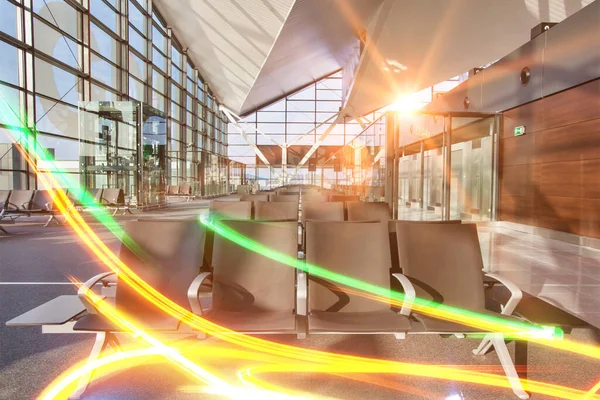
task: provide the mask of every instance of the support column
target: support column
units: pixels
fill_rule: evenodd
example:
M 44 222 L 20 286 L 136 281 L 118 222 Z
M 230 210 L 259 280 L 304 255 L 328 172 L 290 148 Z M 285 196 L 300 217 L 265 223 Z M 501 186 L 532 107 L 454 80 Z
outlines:
M 452 135 L 452 117 L 447 115 L 444 133 L 444 174 L 443 197 L 444 198 L 442 214 L 444 220 L 450 220 L 451 189 L 452 165 L 451 159 Z
M 396 152 L 396 135 L 397 117 L 395 112 L 388 112 L 386 115 L 386 156 L 385 168 L 386 172 L 385 189 L 385 199 L 393 215 L 395 209 L 398 207 L 393 204 L 398 202 L 397 182 L 395 183 L 397 179 Z
M 424 168 L 425 170 L 424 153 L 424 142 L 423 139 L 420 143 L 420 175 L 419 198 L 419 202 L 421 210 L 424 210 L 424 177 L 425 173 Z

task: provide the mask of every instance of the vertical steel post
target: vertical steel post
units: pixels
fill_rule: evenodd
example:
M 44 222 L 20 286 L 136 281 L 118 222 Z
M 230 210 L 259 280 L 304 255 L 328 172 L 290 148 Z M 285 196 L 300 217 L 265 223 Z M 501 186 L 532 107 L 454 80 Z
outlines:
M 443 216 L 443 220 L 450 220 L 451 191 L 452 165 L 451 156 L 452 148 L 452 116 L 448 114 L 445 132 L 444 148 L 445 152 L 444 163 L 444 199 Z

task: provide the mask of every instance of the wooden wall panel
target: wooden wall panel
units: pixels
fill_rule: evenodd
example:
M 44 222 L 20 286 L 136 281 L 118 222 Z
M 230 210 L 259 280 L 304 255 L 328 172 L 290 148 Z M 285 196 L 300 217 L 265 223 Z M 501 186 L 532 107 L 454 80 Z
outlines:
M 600 238 L 600 79 L 586 84 L 522 106 L 504 113 L 504 128 L 500 145 L 499 174 L 499 219 L 518 223 L 525 224 L 591 237 Z M 514 127 L 525 125 L 528 132 L 523 136 L 514 137 Z

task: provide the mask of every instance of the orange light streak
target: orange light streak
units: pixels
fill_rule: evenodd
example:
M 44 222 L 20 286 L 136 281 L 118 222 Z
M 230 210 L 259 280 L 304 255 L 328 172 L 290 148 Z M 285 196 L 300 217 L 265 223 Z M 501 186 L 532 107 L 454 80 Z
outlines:
M 261 367 L 264 372 L 291 371 L 308 371 L 330 373 L 350 372 L 359 373 L 401 373 L 418 376 L 430 377 L 483 384 L 501 387 L 510 387 L 506 378 L 502 376 L 428 365 L 410 364 L 321 352 L 313 350 L 303 349 L 259 339 L 240 334 L 231 335 L 232 331 L 225 329 L 191 313 L 164 296 L 142 280 L 113 254 L 93 232 L 76 210 L 69 210 L 65 207 L 69 202 L 65 195 L 64 191 L 51 189 L 52 196 L 59 199 L 57 206 L 62 213 L 68 216 L 69 224 L 86 245 L 111 269 L 119 273 L 119 278 L 132 287 L 149 301 L 170 315 L 176 317 L 193 328 L 201 330 L 227 341 L 249 347 L 262 352 L 267 352 L 285 357 L 313 362 L 311 365 L 294 364 L 284 369 L 281 365 L 269 368 Z M 109 315 L 114 312 L 114 317 L 137 334 L 148 343 L 157 347 L 170 359 L 175 362 L 186 371 L 200 378 L 221 385 L 227 392 L 228 385 L 199 367 L 178 353 L 173 352 L 161 342 L 134 326 L 115 311 L 110 310 L 105 301 L 99 300 L 96 303 L 101 311 Z M 522 380 L 526 390 L 566 398 L 581 398 L 585 393 L 577 390 L 538 382 Z M 43 174 L 38 174 L 45 186 L 50 188 L 59 185 L 49 185 Z M 24 153 L 26 160 L 38 172 L 34 162 Z M 598 399 L 600 396 L 592 395 L 591 399 Z

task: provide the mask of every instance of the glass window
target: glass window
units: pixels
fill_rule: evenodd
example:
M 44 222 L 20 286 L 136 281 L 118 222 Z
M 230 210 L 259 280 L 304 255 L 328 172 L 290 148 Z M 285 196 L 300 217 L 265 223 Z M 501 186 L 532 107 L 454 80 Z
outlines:
M 172 60 L 173 64 L 180 68 L 181 68 L 182 64 L 182 55 L 181 53 L 176 47 L 172 46 Z
M 166 78 L 159 72 L 155 69 L 153 71 L 153 76 L 152 87 L 158 91 L 163 94 L 166 94 Z
M 180 120 L 181 118 L 181 109 L 179 105 L 173 102 L 171 102 L 171 115 L 173 119 Z
M 178 103 L 181 103 L 181 92 L 179 88 L 176 85 L 172 84 L 171 87 L 171 96 L 172 100 Z
M 153 64 L 159 68 L 164 72 L 166 73 L 167 71 L 167 61 L 166 57 L 159 52 L 156 48 L 153 48 Z
M 141 80 L 146 81 L 146 63 L 141 59 L 131 52 L 129 54 L 129 72 Z
M 139 10 L 135 4 L 130 0 L 129 3 L 129 19 L 130 23 L 134 26 L 141 32 L 146 36 L 146 18 L 143 13 Z
M 6 1 L 2 1 L 0 4 L 0 30 L 9 35 L 13 37 L 17 38 L 17 21 L 20 12 L 18 8 L 14 5 Z
M 103 1 L 105 0 L 90 0 L 90 13 L 111 30 L 116 33 L 118 32 L 119 20 L 118 14 Z
M 140 53 L 144 56 L 147 56 L 147 43 L 145 39 L 130 26 L 129 29 L 129 43 L 130 47 L 134 49 Z
M 163 21 L 155 11 L 153 11 L 152 16 L 153 21 L 157 23 L 158 23 L 158 25 L 166 29 L 166 26 Z
M 79 99 L 78 88 L 78 78 L 74 75 L 56 66 L 54 66 L 36 57 L 35 62 L 36 73 L 35 78 L 36 90 L 40 93 L 56 99 L 61 99 L 66 102 L 76 105 Z
M 167 54 L 167 42 L 166 37 L 157 27 L 153 25 L 152 30 L 153 31 L 152 35 L 152 39 L 153 45 L 159 49 L 163 54 Z
M 14 85 L 19 85 L 19 66 L 18 62 L 19 52 L 17 48 L 8 44 L 4 42 L 0 41 L 0 54 L 2 54 L 2 57 L 0 57 L 0 80 Z
M 116 87 L 118 82 L 118 69 L 106 61 L 97 56 L 93 54 L 91 56 L 91 69 L 92 77 L 102 82 L 111 87 Z
M 91 91 L 92 101 L 118 101 L 117 94 L 104 88 L 92 83 L 91 87 Z
M 76 107 L 69 106 L 36 96 L 36 108 L 37 118 L 40 119 L 37 123 L 37 129 L 42 132 L 71 137 L 78 139 L 78 115 Z
M 79 33 L 81 21 L 79 17 L 80 13 L 72 7 L 62 0 L 33 0 L 33 8 L 34 12 L 47 21 L 73 37 L 80 39 Z
M 20 91 L 0 84 L 0 93 L 2 96 L 2 102 L 0 102 L 3 112 L 0 112 L 0 123 L 8 125 L 12 125 L 20 127 L 24 126 L 22 119 L 22 110 L 20 106 Z M 8 111 L 6 107 L 5 101 L 8 105 Z
M 144 83 L 141 82 L 131 76 L 129 78 L 129 96 L 140 101 L 144 101 Z
M 79 53 L 78 46 L 75 42 L 53 28 L 43 22 L 36 19 L 34 22 L 34 33 L 36 48 L 41 51 L 66 64 L 74 68 L 79 68 L 77 53 Z
M 161 111 L 165 113 L 165 105 L 166 101 L 165 97 L 156 91 L 152 90 L 152 107 L 156 108 Z
M 181 129 L 179 124 L 173 122 L 171 125 L 171 136 L 172 140 L 180 140 L 180 131 Z
M 182 84 L 182 73 L 177 67 L 173 66 L 172 69 L 172 77 L 173 81 L 178 82 L 176 83 Z
M 91 48 L 98 53 L 110 60 L 116 64 L 118 61 L 119 46 L 118 42 L 103 30 L 95 24 L 93 22 L 91 25 Z

